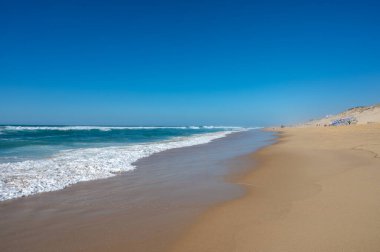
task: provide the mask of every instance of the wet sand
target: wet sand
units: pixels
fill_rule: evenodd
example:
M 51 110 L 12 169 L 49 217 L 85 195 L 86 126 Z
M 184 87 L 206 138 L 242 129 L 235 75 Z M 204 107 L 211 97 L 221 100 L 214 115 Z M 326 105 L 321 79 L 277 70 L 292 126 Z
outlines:
M 244 197 L 216 205 L 204 213 L 173 245 L 172 251 L 293 251 L 380 251 L 380 124 L 318 128 L 295 128 L 281 129 L 278 143 L 265 148 L 250 156 L 252 162 L 258 162 L 258 166 L 236 180 L 238 184 L 244 185 L 248 192 Z
M 244 189 L 237 185 L 225 182 L 225 176 L 243 169 L 240 165 L 242 159 L 236 158 L 256 150 L 269 143 L 274 134 L 257 131 L 250 131 L 231 135 L 208 144 L 166 151 L 138 161 L 136 170 L 109 179 L 80 183 L 60 191 L 46 193 L 0 203 L 0 251 L 161 251 L 165 251 L 198 216 L 213 204 L 233 199 L 244 195 Z

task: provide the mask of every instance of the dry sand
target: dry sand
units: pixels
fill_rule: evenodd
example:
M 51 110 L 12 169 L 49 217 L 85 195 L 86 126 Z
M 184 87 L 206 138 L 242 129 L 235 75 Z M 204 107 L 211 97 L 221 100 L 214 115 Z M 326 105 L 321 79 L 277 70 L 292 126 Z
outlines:
M 236 181 L 246 186 L 247 190 L 246 196 L 211 208 L 174 244 L 172 251 L 303 251 L 380 251 L 380 124 L 311 128 L 289 128 L 281 130 L 279 142 L 256 153 L 251 155 L 252 162 L 257 161 L 259 165 Z

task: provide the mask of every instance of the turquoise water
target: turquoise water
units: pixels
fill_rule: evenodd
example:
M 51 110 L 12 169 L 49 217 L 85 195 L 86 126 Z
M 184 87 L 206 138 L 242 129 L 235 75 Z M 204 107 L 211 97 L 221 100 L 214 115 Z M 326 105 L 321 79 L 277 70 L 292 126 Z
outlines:
M 197 127 L 193 126 L 187 127 L 118 127 L 96 126 L 0 126 L 0 163 L 20 161 L 28 159 L 34 159 L 48 156 L 62 150 L 81 148 L 116 146 L 128 145 L 139 143 L 147 143 L 160 141 L 178 137 L 187 137 L 196 134 L 200 134 L 224 131 L 227 130 L 235 130 L 238 128 L 218 127 Z
M 135 169 L 134 163 L 140 159 L 165 150 L 190 146 L 204 144 L 232 133 L 242 131 L 247 129 L 236 127 L 194 126 L 172 127 L 125 127 L 91 126 L 21 126 L 9 125 L 0 127 L 0 201 L 47 191 L 58 190 L 78 182 L 106 178 L 117 174 Z

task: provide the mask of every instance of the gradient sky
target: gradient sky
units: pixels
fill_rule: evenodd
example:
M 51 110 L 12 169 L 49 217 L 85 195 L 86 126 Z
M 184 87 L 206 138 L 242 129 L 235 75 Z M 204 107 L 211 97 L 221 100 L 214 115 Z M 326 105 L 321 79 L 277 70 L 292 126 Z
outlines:
M 296 122 L 338 112 L 350 107 L 380 103 L 380 1 L 235 1 L 146 1 L 142 0 L 130 1 L 21 1 L 15 0 L 0 2 L 0 124 L 62 124 L 153 125 L 264 125 Z

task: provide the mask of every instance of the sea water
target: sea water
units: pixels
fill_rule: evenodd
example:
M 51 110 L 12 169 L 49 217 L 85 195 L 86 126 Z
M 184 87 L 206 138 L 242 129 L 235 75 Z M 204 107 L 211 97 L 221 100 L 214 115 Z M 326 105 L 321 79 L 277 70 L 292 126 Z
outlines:
M 0 201 L 11 199 L 43 192 L 58 190 L 79 182 L 106 178 L 135 169 L 134 163 L 138 160 L 156 153 L 175 148 L 179 148 L 208 143 L 216 139 L 224 137 L 232 133 L 248 130 L 247 128 L 235 127 L 213 126 L 150 127 L 119 127 L 97 126 L 0 126 Z

